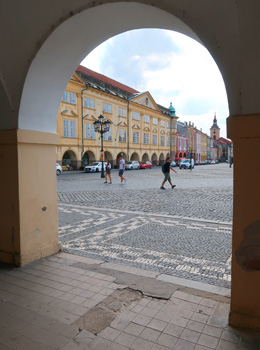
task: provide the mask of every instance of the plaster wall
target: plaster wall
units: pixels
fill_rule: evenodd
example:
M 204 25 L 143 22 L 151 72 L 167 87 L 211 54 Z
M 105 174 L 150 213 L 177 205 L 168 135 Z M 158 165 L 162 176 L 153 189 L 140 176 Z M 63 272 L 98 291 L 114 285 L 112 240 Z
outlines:
M 260 201 L 260 191 L 259 182 L 260 164 L 257 160 L 257 155 L 260 151 L 260 115 L 252 115 L 250 116 L 237 116 L 228 118 L 228 136 L 233 140 L 234 158 L 234 182 L 233 235 L 232 244 L 233 248 L 232 269 L 231 306 L 230 320 L 230 324 L 236 326 L 260 329 L 260 301 L 259 297 L 260 283 L 260 217 L 259 213 Z M 255 164 L 253 168 L 246 165 Z
M 1 132 L 1 144 L 0 148 L 3 170 L 0 175 L 1 193 L 0 209 L 4 219 L 0 221 L 0 257 L 3 262 L 11 263 L 16 266 L 20 266 L 58 251 L 60 248 L 58 236 L 57 189 L 56 182 L 55 160 L 56 156 L 56 145 L 59 139 L 58 134 L 49 134 L 22 130 L 14 131 Z

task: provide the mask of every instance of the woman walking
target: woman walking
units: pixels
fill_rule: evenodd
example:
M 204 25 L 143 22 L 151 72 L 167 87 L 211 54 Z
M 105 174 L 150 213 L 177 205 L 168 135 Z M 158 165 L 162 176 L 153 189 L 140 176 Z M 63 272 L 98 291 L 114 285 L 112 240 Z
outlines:
M 112 184 L 111 173 L 111 165 L 110 160 L 107 160 L 106 171 L 105 178 L 105 182 L 103 183 L 107 183 L 107 176 L 109 177 L 110 181 L 109 183 Z

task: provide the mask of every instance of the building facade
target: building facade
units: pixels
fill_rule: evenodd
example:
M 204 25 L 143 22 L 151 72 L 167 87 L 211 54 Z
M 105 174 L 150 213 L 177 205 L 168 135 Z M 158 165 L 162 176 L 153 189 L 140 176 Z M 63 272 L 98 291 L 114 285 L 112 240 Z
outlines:
M 176 152 L 176 125 L 178 117 L 169 109 L 156 104 L 149 92 L 142 93 L 84 67 L 80 66 L 71 78 L 62 97 L 57 120 L 57 132 L 60 136 L 60 143 L 57 149 L 57 162 L 63 165 L 69 164 L 73 169 L 78 169 L 85 165 L 100 159 L 101 141 L 100 135 L 95 133 L 93 124 L 101 114 L 111 122 L 110 130 L 104 134 L 103 142 L 104 158 L 110 160 L 113 166 L 117 165 L 119 154 L 126 160 L 150 161 L 155 165 L 162 164 L 169 155 Z

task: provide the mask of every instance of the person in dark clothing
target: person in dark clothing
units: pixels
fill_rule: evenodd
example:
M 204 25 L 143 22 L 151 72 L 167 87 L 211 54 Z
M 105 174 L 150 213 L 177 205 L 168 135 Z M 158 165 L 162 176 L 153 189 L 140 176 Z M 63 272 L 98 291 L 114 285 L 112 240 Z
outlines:
M 165 190 L 165 188 L 164 186 L 167 181 L 169 181 L 170 185 L 171 185 L 172 189 L 177 186 L 175 185 L 173 185 L 171 181 L 170 173 L 170 169 L 176 173 L 178 173 L 171 167 L 170 163 L 171 159 L 171 157 L 168 157 L 166 163 L 164 165 L 163 169 L 164 175 L 164 179 L 160 188 L 163 190 Z

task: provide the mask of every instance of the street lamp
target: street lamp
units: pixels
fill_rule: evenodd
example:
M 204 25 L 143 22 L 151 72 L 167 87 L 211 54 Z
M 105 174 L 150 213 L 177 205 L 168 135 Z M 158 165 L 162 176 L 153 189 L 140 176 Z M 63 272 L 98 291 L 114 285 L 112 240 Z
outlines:
M 103 138 L 103 134 L 109 131 L 111 122 L 108 120 L 102 115 L 100 115 L 97 120 L 93 123 L 95 131 L 96 132 L 100 133 L 101 137 L 101 159 L 102 163 L 101 178 L 103 178 L 105 177 L 104 172 L 104 166 L 103 161 L 104 163 Z

